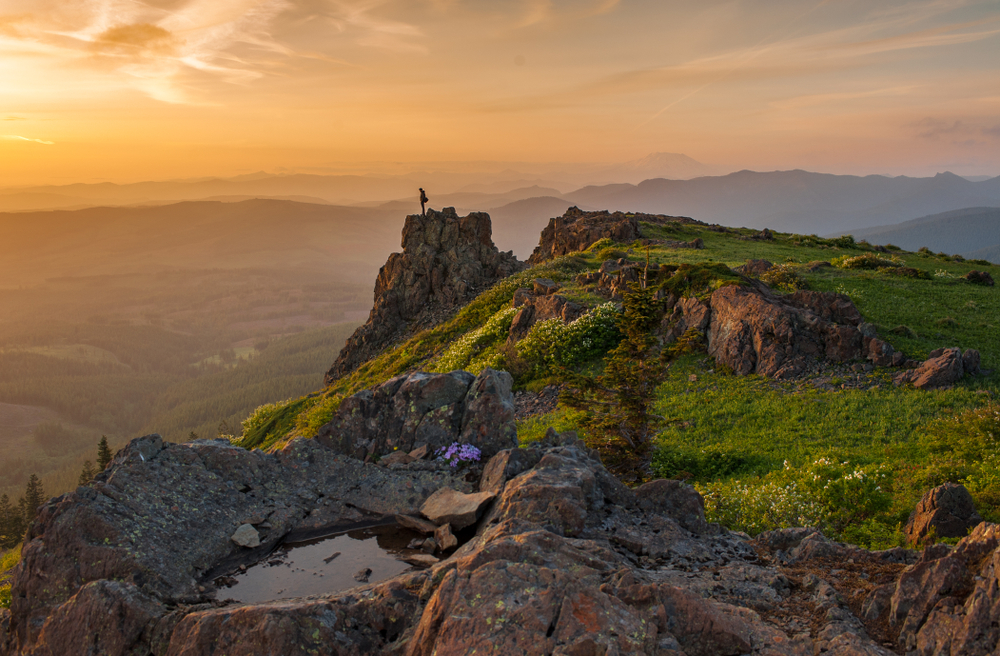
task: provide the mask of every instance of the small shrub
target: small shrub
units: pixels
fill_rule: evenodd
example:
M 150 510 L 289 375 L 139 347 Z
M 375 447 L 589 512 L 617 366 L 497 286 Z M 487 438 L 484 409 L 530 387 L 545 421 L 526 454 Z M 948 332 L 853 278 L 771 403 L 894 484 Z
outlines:
M 245 419 L 241 422 L 242 430 L 241 437 L 250 433 L 258 431 L 273 418 L 274 415 L 293 402 L 292 398 L 284 401 L 266 404 L 259 406 Z
M 621 334 L 618 329 L 618 311 L 614 303 L 604 303 L 567 325 L 562 319 L 556 318 L 540 321 L 534 324 L 526 337 L 516 344 L 518 356 L 530 365 L 532 377 L 544 375 L 561 367 L 572 367 L 604 354 L 621 340 Z
M 612 247 L 608 247 L 600 250 L 596 253 L 597 258 L 602 261 L 611 260 L 618 260 L 626 257 L 626 253 L 619 249 Z
M 799 275 L 795 267 L 790 264 L 777 264 L 761 274 L 760 279 L 771 287 L 790 293 L 807 287 L 806 283 Z
M 667 347 L 666 354 L 668 358 L 673 359 L 685 354 L 704 351 L 706 347 L 705 342 L 705 335 L 701 332 L 694 328 L 689 329 L 674 342 Z
M 680 448 L 668 445 L 657 450 L 652 457 L 651 467 L 655 475 L 662 478 L 672 478 L 688 475 L 695 481 L 704 482 L 751 473 L 757 468 L 764 465 L 762 458 L 736 453 L 728 453 L 713 447 L 698 450 Z
M 842 256 L 834 259 L 830 262 L 833 266 L 844 269 L 877 269 L 891 267 L 898 267 L 904 264 L 903 260 L 897 256 L 887 256 L 873 252 L 869 252 L 854 256 Z
M 839 248 L 850 249 L 858 248 L 853 235 L 848 234 L 832 239 L 833 245 Z
M 971 264 L 974 264 L 980 266 L 991 266 L 994 264 L 988 260 L 982 259 L 972 259 L 967 261 Z
M 904 325 L 900 325 L 890 330 L 891 333 L 913 339 L 916 339 L 918 336 L 914 330 L 908 326 Z
M 614 243 L 613 240 L 607 237 L 605 237 L 598 240 L 592 244 L 587 248 L 587 252 L 594 253 L 606 248 L 612 247 Z
M 884 247 L 885 248 L 890 251 L 898 252 L 902 250 L 899 246 L 889 243 L 891 244 L 885 244 Z
M 971 270 L 961 278 L 973 284 L 992 287 L 995 283 L 992 277 L 988 272 L 975 270 Z
M 330 394 L 320 398 L 306 410 L 298 414 L 295 419 L 296 429 L 304 436 L 314 436 L 322 426 L 332 420 L 333 416 L 337 411 L 343 399 L 340 394 Z
M 657 272 L 655 286 L 678 297 L 697 296 L 709 293 L 724 286 L 743 284 L 741 277 L 724 264 L 707 262 L 692 264 L 662 265 Z
M 956 328 L 959 324 L 955 319 L 951 317 L 946 317 L 936 320 L 935 324 L 940 327 L 947 328 Z
M 877 269 L 877 273 L 901 277 L 929 280 L 934 277 L 929 272 L 924 270 L 906 266 L 900 266 L 896 267 L 881 267 Z

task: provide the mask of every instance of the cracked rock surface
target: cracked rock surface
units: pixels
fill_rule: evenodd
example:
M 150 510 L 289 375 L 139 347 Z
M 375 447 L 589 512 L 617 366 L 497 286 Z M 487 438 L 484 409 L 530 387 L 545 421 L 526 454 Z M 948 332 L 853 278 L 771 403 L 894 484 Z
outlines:
M 386 580 L 327 595 L 254 604 L 223 602 L 198 591 L 199 569 L 233 556 L 232 532 L 243 523 L 273 527 L 260 533 L 263 545 L 298 527 L 328 500 L 337 499 L 327 517 L 414 510 L 433 487 L 477 491 L 444 471 L 369 466 L 302 439 L 275 456 L 237 450 L 219 441 L 167 446 L 150 436 L 131 443 L 96 485 L 47 503 L 31 531 L 14 583 L 14 603 L 2 654 L 248 655 L 253 654 L 557 654 L 782 655 L 993 654 L 1000 639 L 1000 526 L 982 523 L 955 547 L 939 545 L 918 552 L 899 548 L 875 553 L 839 544 L 808 528 L 777 530 L 752 539 L 705 522 L 701 498 L 694 489 L 676 481 L 655 481 L 633 490 L 618 482 L 574 435 L 550 433 L 540 444 L 501 452 L 485 467 L 484 483 L 497 497 L 477 525 L 461 533 L 459 549 L 445 561 Z

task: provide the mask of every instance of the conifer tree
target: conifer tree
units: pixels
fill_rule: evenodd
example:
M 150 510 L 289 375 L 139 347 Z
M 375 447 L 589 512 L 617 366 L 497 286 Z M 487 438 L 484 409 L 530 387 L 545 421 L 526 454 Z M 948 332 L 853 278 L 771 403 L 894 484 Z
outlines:
M 85 461 L 85 462 L 79 478 L 78 485 L 83 486 L 89 484 L 93 479 L 96 473 L 90 460 Z
M 654 290 L 645 284 L 633 284 L 623 299 L 623 312 L 618 326 L 626 338 L 606 356 L 604 373 L 595 377 L 576 375 L 560 396 L 561 401 L 571 407 L 588 411 L 585 423 L 589 428 L 621 438 L 634 453 L 642 453 L 647 449 L 655 433 L 656 424 L 663 418 L 651 412 L 656 389 L 663 380 L 667 367 L 656 348 L 656 341 L 651 332 L 659 322 L 663 311 L 654 296 Z
M 98 445 L 97 463 L 98 471 L 104 471 L 107 466 L 112 460 L 112 454 L 108 445 L 106 436 L 103 435 Z
M 38 508 L 47 500 L 41 480 L 34 474 L 32 473 L 26 486 L 25 494 L 23 498 L 24 504 L 22 509 L 25 527 L 29 525 L 34 519 Z

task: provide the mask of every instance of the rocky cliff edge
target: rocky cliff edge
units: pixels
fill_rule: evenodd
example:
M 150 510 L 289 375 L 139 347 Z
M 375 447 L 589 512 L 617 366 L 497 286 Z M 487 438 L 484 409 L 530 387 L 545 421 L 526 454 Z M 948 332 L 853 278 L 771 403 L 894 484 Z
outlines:
M 374 305 L 367 322 L 351 336 L 325 377 L 325 385 L 350 372 L 379 353 L 387 346 L 419 330 L 440 322 L 495 282 L 525 268 L 510 252 L 500 252 L 492 242 L 492 224 L 488 213 L 475 212 L 461 218 L 452 207 L 441 211 L 427 210 L 426 215 L 410 215 L 406 217 L 402 235 L 402 253 L 393 253 L 379 272 L 374 290 Z

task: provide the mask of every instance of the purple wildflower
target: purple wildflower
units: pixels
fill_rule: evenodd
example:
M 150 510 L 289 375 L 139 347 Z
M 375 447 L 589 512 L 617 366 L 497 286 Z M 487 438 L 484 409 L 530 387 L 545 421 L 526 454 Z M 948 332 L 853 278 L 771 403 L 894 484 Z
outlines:
M 451 467 L 456 467 L 460 464 L 479 461 L 481 457 L 481 451 L 473 445 L 454 442 L 452 445 L 439 448 L 436 452 L 438 456 L 438 460 L 448 462 Z

